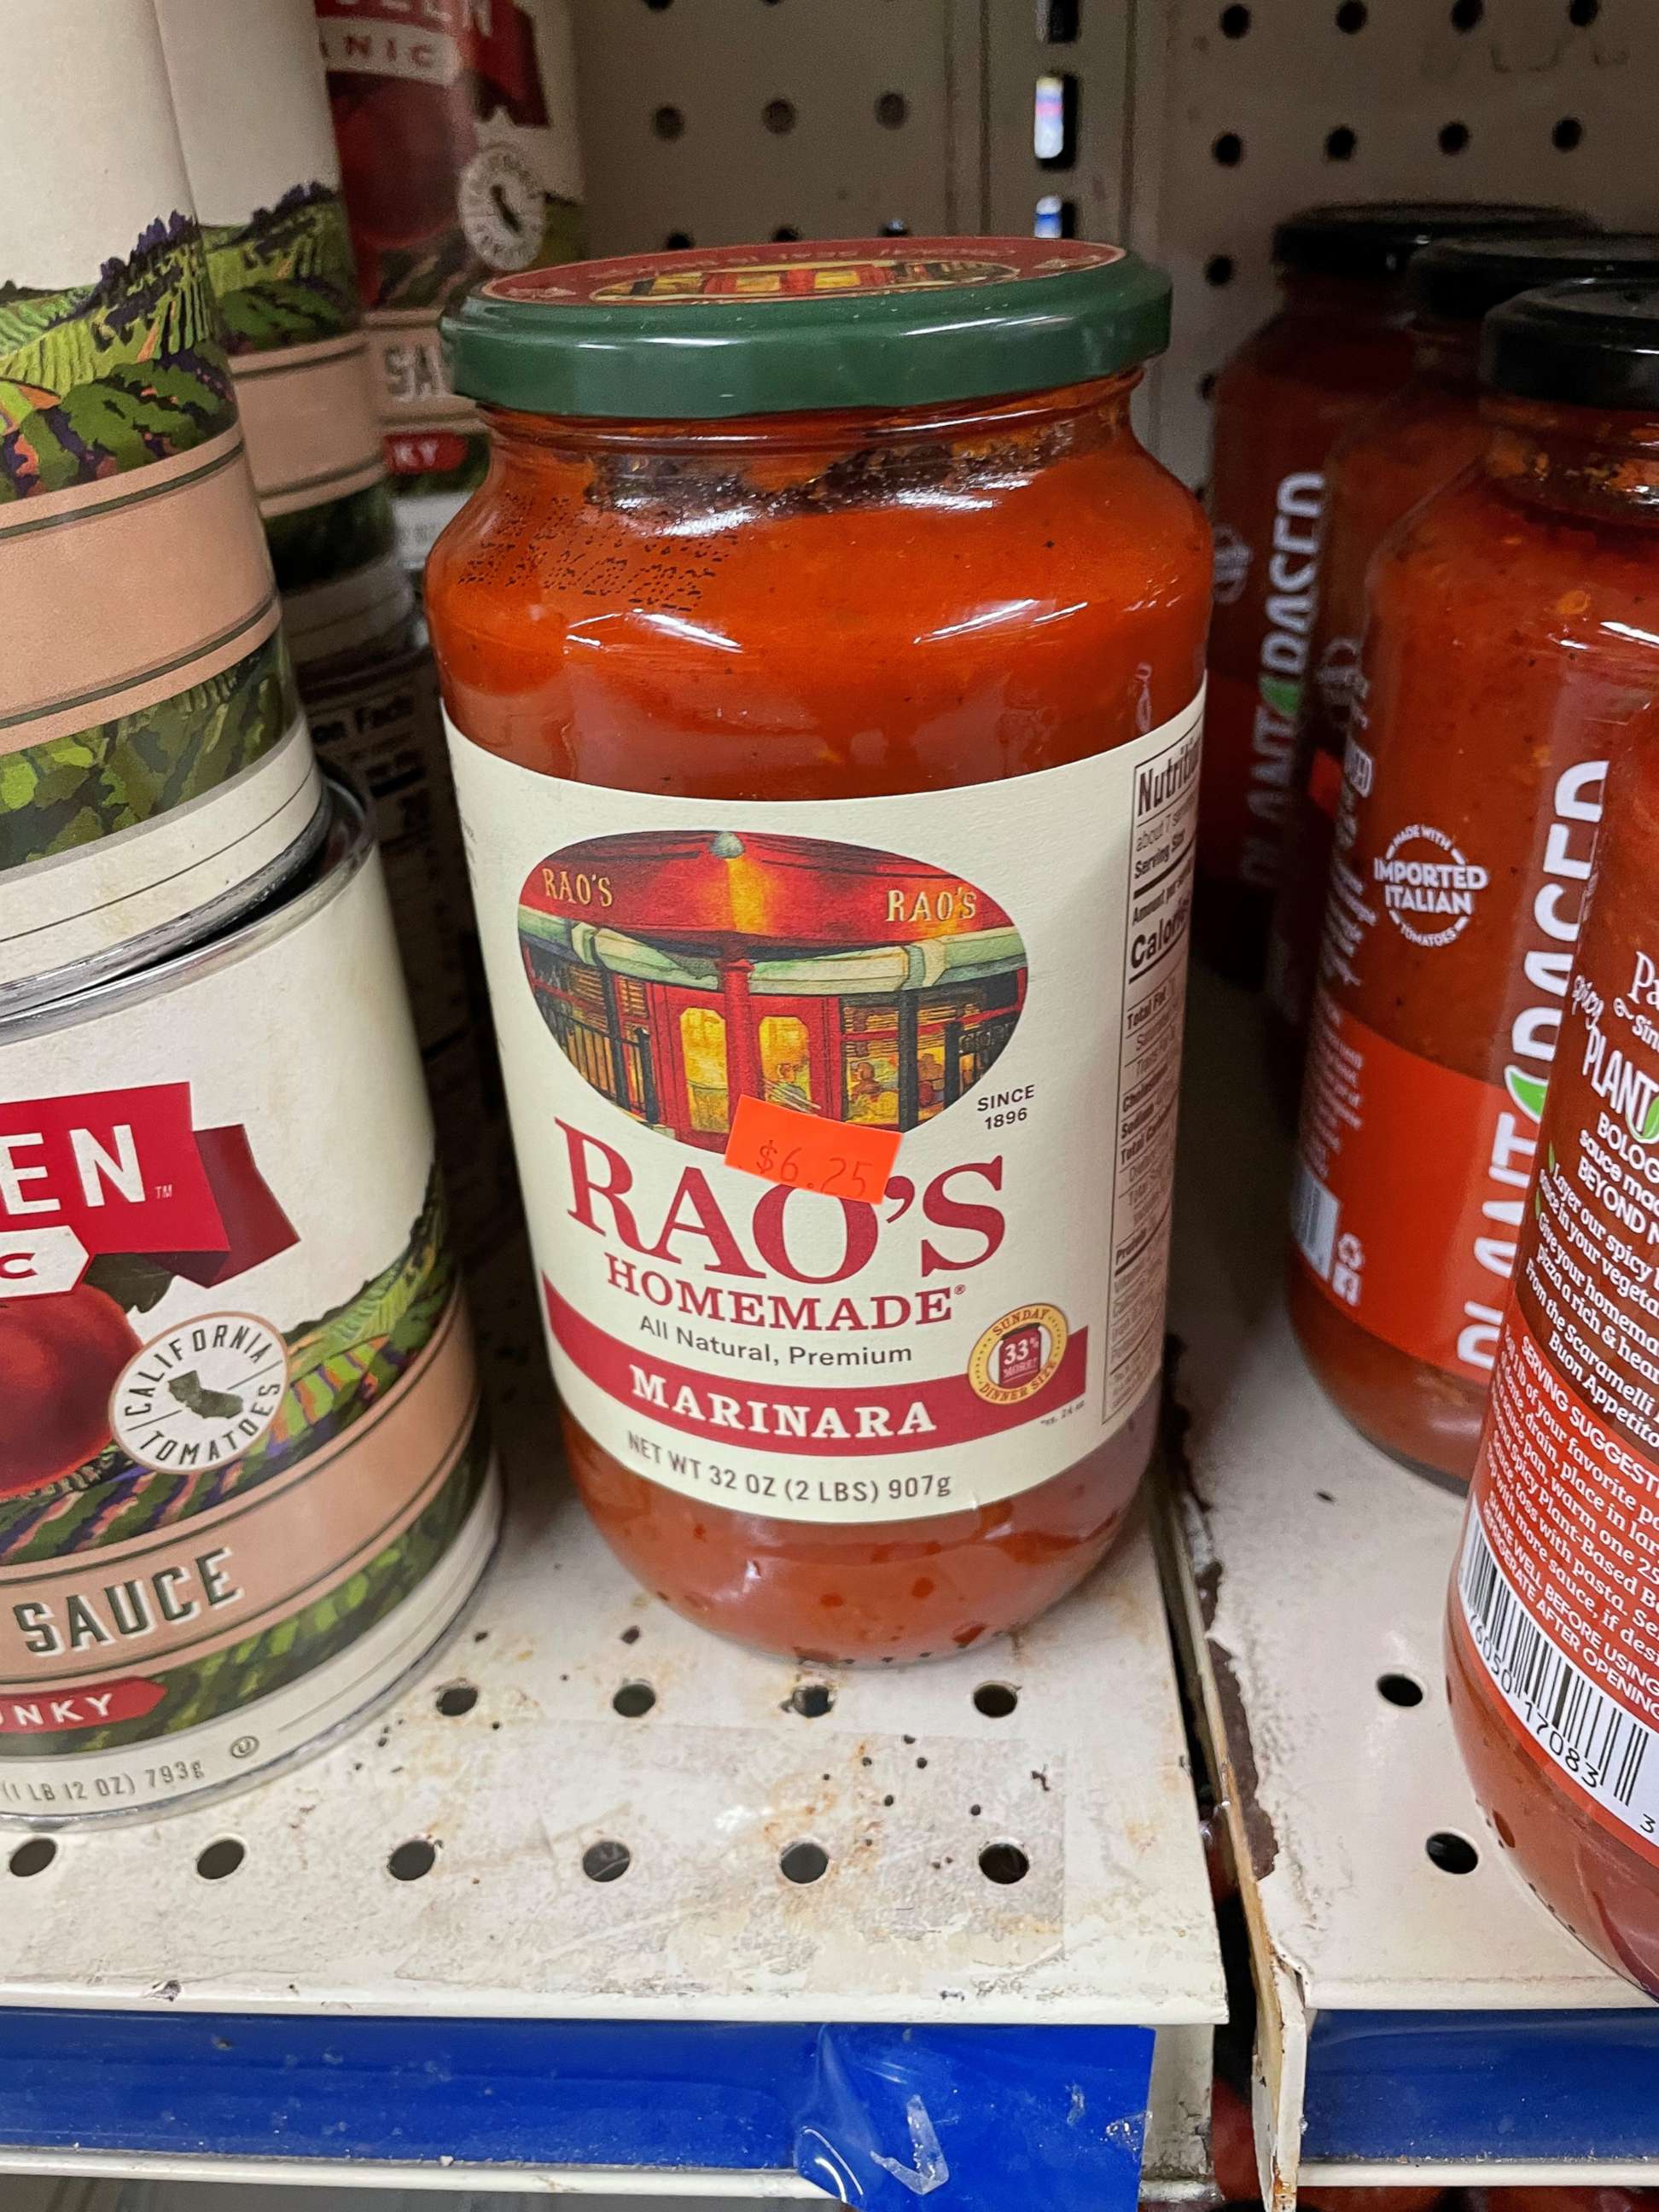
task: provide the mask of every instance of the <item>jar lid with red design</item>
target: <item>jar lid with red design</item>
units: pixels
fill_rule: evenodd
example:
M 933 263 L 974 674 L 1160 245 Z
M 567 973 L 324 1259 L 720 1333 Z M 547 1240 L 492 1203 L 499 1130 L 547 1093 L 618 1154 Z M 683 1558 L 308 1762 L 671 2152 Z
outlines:
M 1165 274 L 1120 246 L 1075 240 L 955 239 L 819 241 L 667 252 L 506 275 L 479 287 L 443 325 L 453 389 L 487 404 L 535 413 L 621 418 L 705 420 L 763 413 L 914 406 L 1048 389 L 1119 374 L 1162 351 L 1169 341 L 1170 284 Z

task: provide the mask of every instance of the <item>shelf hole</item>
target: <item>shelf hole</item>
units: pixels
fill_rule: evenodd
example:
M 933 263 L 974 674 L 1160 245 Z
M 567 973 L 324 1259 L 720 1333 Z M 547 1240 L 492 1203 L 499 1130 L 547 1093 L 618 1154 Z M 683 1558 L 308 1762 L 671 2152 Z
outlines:
M 1079 0 L 1038 0 L 1039 36 L 1050 45 L 1074 43 L 1078 40 L 1079 27 Z
M 1584 135 L 1583 125 L 1576 117 L 1564 117 L 1556 123 L 1552 132 L 1552 143 L 1557 150 L 1566 152 L 1576 149 L 1581 143 Z
M 1344 0 L 1336 10 L 1335 21 L 1338 31 L 1349 35 L 1356 34 L 1364 28 L 1368 19 L 1368 9 L 1364 0 Z
M 821 1879 L 827 1870 L 830 1863 L 827 1852 L 817 1843 L 802 1840 L 791 1844 L 781 1853 L 779 1862 L 780 1870 L 789 1882 L 801 1886 L 811 1884 Z
M 1044 195 L 1038 198 L 1034 207 L 1033 235 L 1042 238 L 1072 238 L 1077 235 L 1078 207 L 1075 201 L 1054 195 Z
M 1196 387 L 1198 396 L 1201 401 L 1207 404 L 1213 398 L 1218 381 L 1218 374 L 1210 371 L 1200 378 Z
M 664 248 L 670 250 L 684 250 L 691 247 L 695 242 L 690 234 L 677 229 L 668 234 L 664 240 Z
M 646 6 L 653 12 L 664 12 L 672 3 L 672 0 L 645 0 Z
M 883 223 L 878 234 L 884 236 L 896 237 L 910 235 L 910 226 L 902 219 L 893 218 Z
M 1212 257 L 1205 264 L 1204 274 L 1206 283 L 1215 288 L 1224 287 L 1231 282 L 1235 273 L 1235 264 L 1231 256 L 1223 254 Z
M 1231 167 L 1238 166 L 1243 156 L 1243 141 L 1237 132 L 1226 132 L 1218 137 L 1213 142 L 1212 150 L 1213 159 L 1221 166 Z
M 790 1709 L 802 1717 L 811 1718 L 823 1717 L 830 1711 L 835 1702 L 834 1692 L 830 1686 L 821 1682 L 808 1681 L 798 1684 L 787 1701 Z
M 1030 1859 L 1021 1848 L 1010 1842 L 998 1842 L 987 1846 L 980 1852 L 978 1861 L 981 1871 L 988 1881 L 1001 1886 L 1011 1886 L 1023 1881 L 1030 1870 Z
M 879 95 L 875 103 L 874 111 L 877 121 L 884 128 L 892 130 L 902 128 L 908 118 L 908 101 L 902 93 L 889 91 Z
M 1078 80 L 1073 74 L 1045 73 L 1037 77 L 1035 87 L 1033 118 L 1033 155 L 1039 167 L 1050 170 L 1069 169 L 1075 165 L 1077 147 Z
M 787 135 L 794 127 L 798 117 L 793 104 L 787 99 L 779 98 L 768 101 L 762 112 L 762 119 L 765 128 L 775 135 Z
M 685 125 L 683 112 L 675 106 L 665 105 L 656 109 L 652 118 L 652 129 L 659 139 L 671 142 L 679 139 L 684 134 Z
M 1430 1834 L 1425 1842 L 1426 1854 L 1436 1867 L 1449 1874 L 1462 1875 L 1474 1871 L 1479 1863 L 1479 1854 L 1475 1847 L 1468 1838 L 1455 1832 L 1441 1831 Z
M 403 1882 L 410 1882 L 424 1877 L 433 1869 L 437 1855 L 435 1845 L 428 1838 L 411 1838 L 395 1848 L 387 1860 L 387 1869 L 394 1879 Z
M 469 1683 L 461 1682 L 445 1686 L 439 1692 L 434 1702 L 439 1713 L 448 1717 L 461 1717 L 473 1710 L 478 1701 L 479 1692 L 476 1686 Z
M 631 1718 L 641 1717 L 652 1710 L 656 1701 L 656 1694 L 653 1686 L 646 1681 L 635 1680 L 625 1682 L 617 1688 L 611 1701 L 613 1709 L 621 1717 Z
M 196 1870 L 199 1877 L 209 1881 L 222 1881 L 234 1874 L 243 1864 L 246 1855 L 245 1844 L 234 1838 L 221 1838 L 206 1846 L 198 1855 L 196 1861 Z
M 1576 27 L 1589 27 L 1598 20 L 1601 8 L 1601 0 L 1571 0 L 1568 10 L 1569 21 Z
M 1450 11 L 1450 21 L 1455 31 L 1467 33 L 1478 27 L 1484 17 L 1484 0 L 1455 0 Z
M 1425 1694 L 1422 1686 L 1412 1676 L 1399 1671 L 1389 1671 L 1377 1677 L 1376 1688 L 1386 1701 L 1398 1707 L 1408 1709 L 1422 1704 Z
M 802 234 L 799 228 L 789 225 L 782 225 L 775 228 L 770 236 L 774 242 L 798 242 L 801 238 Z
M 30 1838 L 20 1843 L 12 1850 L 8 1861 L 9 1873 L 20 1878 L 30 1878 L 46 1870 L 57 1856 L 57 1843 L 49 1837 L 40 1836 Z
M 583 1854 L 581 1863 L 584 1874 L 596 1883 L 609 1883 L 623 1878 L 631 1865 L 631 1851 L 623 1843 L 613 1838 L 604 1838 L 589 1846 Z
M 1442 152 L 1449 155 L 1460 154 L 1468 147 L 1471 135 L 1468 127 L 1461 121 L 1451 121 L 1443 125 L 1438 133 L 1438 143 Z
M 1357 135 L 1350 126 L 1339 126 L 1327 136 L 1324 149 L 1326 159 L 1334 161 L 1346 161 L 1352 158 L 1358 145 Z
M 1219 27 L 1224 36 L 1231 40 L 1239 40 L 1247 35 L 1251 27 L 1251 11 L 1248 6 L 1235 3 L 1224 9 L 1219 18 Z
M 1015 1711 L 1018 1703 L 1018 1691 L 1012 1686 L 995 1680 L 981 1684 L 973 1693 L 973 1705 L 982 1716 L 993 1718 L 1006 1718 Z

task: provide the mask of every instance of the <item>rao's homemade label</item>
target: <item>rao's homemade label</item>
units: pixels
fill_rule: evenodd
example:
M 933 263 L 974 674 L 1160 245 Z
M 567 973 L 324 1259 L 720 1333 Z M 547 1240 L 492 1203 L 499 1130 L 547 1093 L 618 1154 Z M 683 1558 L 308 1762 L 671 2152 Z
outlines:
M 230 370 L 178 143 L 149 0 L 68 0 L 10 22 L 0 106 L 0 196 L 8 211 L 0 290 L 0 592 L 8 637 L 0 661 L 0 1004 L 79 962 L 106 963 L 253 884 L 302 837 L 321 800 L 277 629 L 278 605 L 242 447 Z M 119 144 L 120 159 L 88 161 L 88 148 Z
M 1201 708 L 1113 752 L 1006 782 L 902 797 L 798 805 L 657 798 L 540 777 L 451 734 L 485 957 L 556 1378 L 574 1419 L 623 1464 L 679 1492 L 793 1520 L 863 1522 L 961 1510 L 1036 1486 L 1116 1433 L 1155 1388 L 1159 1368 Z M 813 1119 L 813 1188 L 791 1184 L 785 1158 L 750 1173 L 726 1163 L 738 1103 L 748 1098 Z M 899 1145 L 880 1198 L 860 1194 L 860 1145 L 837 1182 L 824 1127 L 896 1131 Z
M 245 1778 L 323 1735 L 398 1679 L 453 1620 L 489 1547 L 495 1507 L 467 1324 L 448 1248 L 430 1127 L 378 864 L 363 842 L 287 908 L 173 969 L 0 1027 L 0 1815 L 64 1819 L 157 1806 Z

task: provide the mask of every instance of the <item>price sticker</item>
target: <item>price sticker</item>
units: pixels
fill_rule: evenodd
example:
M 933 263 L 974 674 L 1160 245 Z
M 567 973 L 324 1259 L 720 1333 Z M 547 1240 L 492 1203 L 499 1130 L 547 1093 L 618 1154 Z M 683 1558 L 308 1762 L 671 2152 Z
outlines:
M 746 1096 L 740 1097 L 724 1157 L 727 1164 L 783 1185 L 799 1187 L 836 1197 L 875 1203 L 883 1197 L 901 1139 L 898 1130 L 840 1122 Z

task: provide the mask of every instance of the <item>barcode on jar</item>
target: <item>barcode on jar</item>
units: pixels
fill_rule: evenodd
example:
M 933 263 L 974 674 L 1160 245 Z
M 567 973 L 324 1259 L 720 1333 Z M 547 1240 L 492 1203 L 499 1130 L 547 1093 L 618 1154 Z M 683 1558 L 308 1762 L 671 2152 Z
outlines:
M 1549 1759 L 1636 1833 L 1650 1838 L 1659 1834 L 1659 1753 L 1654 1750 L 1656 1731 L 1601 1689 L 1559 1646 L 1531 1613 L 1494 1555 L 1477 1510 L 1471 1510 L 1458 1576 L 1459 1595 L 1472 1641 L 1495 1687 Z
M 1331 1279 L 1340 1205 L 1335 1195 L 1316 1178 L 1304 1163 L 1297 1162 L 1291 1197 L 1291 1231 L 1296 1242 L 1307 1262 L 1323 1280 Z

